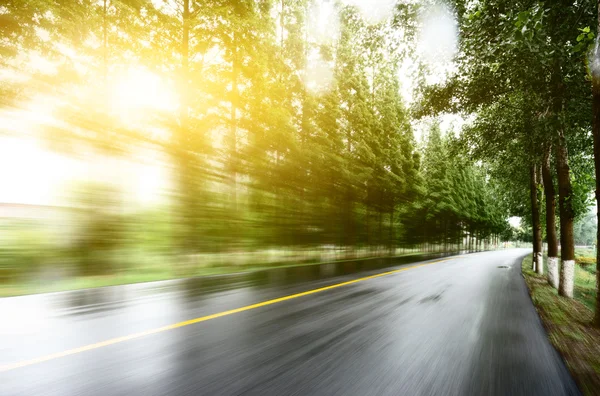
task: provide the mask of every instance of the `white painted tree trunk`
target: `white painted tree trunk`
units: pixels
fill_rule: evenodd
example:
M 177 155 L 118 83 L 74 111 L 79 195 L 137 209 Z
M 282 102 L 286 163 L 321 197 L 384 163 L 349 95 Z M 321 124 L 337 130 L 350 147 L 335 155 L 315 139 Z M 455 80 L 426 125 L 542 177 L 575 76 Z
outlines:
M 536 265 L 536 271 L 539 275 L 543 275 L 544 273 L 543 254 L 544 253 L 539 252 L 537 253 L 538 257 Z
M 559 285 L 559 274 L 558 257 L 549 257 L 547 261 L 548 273 L 548 281 L 550 285 L 557 289 L 558 289 Z
M 562 264 L 564 268 L 564 279 L 565 283 L 564 288 L 566 297 L 573 298 L 574 282 L 575 260 L 563 260 Z

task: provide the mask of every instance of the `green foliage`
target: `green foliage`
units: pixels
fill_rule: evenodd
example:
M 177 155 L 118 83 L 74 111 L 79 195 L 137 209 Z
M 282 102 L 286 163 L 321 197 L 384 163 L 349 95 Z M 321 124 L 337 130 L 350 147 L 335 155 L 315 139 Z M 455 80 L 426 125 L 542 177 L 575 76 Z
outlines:
M 100 184 L 83 184 L 76 186 L 73 196 L 73 206 L 78 209 L 73 213 L 75 228 L 75 240 L 72 244 L 71 257 L 77 263 L 78 271 L 83 275 L 98 275 L 114 273 L 119 270 L 118 264 L 114 259 L 116 249 L 122 245 L 124 241 L 125 218 L 120 214 L 119 192 L 113 188 Z
M 43 228 L 36 224 L 20 222 L 6 222 L 0 229 L 0 238 L 2 241 L 0 248 L 0 284 L 8 283 L 27 280 L 27 277 L 37 272 L 57 251 L 56 247 L 52 244 Z
M 486 163 L 476 163 L 462 143 L 433 126 L 424 149 L 418 150 L 398 76 L 404 59 L 413 54 L 418 7 L 401 3 L 391 19 L 370 25 L 353 6 L 336 3 L 339 31 L 323 42 L 312 37 L 308 17 L 312 2 L 305 0 L 215 1 L 179 0 L 160 2 L 145 0 L 118 0 L 103 2 L 78 1 L 56 2 L 39 1 L 32 7 L 19 0 L 0 7 L 1 16 L 12 21 L 0 29 L 0 42 L 12 54 L 44 49 L 59 65 L 60 72 L 44 74 L 42 88 L 34 83 L 22 88 L 24 97 L 32 97 L 46 89 L 60 91 L 66 86 L 81 88 L 92 85 L 98 96 L 66 99 L 57 112 L 60 124 L 43 132 L 73 153 L 83 148 L 111 155 L 129 155 L 137 146 L 150 147 L 167 156 L 173 189 L 168 212 L 145 211 L 135 214 L 123 213 L 120 193 L 102 185 L 82 185 L 73 198 L 75 234 L 65 253 L 83 275 L 106 275 L 123 270 L 122 250 L 141 250 L 156 255 L 172 252 L 188 258 L 198 254 L 275 247 L 331 246 L 356 248 L 365 246 L 392 249 L 402 244 L 461 244 L 466 235 L 480 243 L 502 235 L 510 239 L 504 185 L 490 178 L 497 169 Z M 106 96 L 113 77 L 130 64 L 152 71 L 174 86 L 178 102 L 177 110 L 144 115 L 144 120 L 134 126 L 125 126 L 113 112 Z M 310 71 L 319 54 L 329 78 L 310 85 Z M 523 26 L 536 30 L 536 12 L 516 17 Z M 503 126 L 525 122 L 521 112 L 501 120 Z M 505 105 L 529 101 L 523 94 L 507 97 Z M 484 13 L 474 12 L 470 20 L 474 28 L 480 25 Z M 502 106 L 491 109 L 485 121 L 489 127 Z M 78 54 L 76 62 L 60 52 L 66 46 Z M 505 70 L 502 63 L 485 71 L 494 75 Z M 42 40 L 38 29 L 47 29 L 50 39 Z M 9 58 L 12 68 L 18 68 L 18 56 Z M 521 141 L 513 138 L 515 148 Z
M 576 259 L 576 263 L 581 266 L 586 268 L 588 267 L 596 264 L 596 259 L 593 257 L 577 257 Z
M 596 217 L 595 213 L 590 211 L 585 214 L 578 219 L 575 223 L 574 228 L 574 237 L 576 245 L 592 246 L 596 246 L 596 234 L 597 230 Z
M 461 242 L 467 233 L 478 238 L 487 238 L 492 235 L 502 235 L 511 240 L 512 236 L 507 220 L 507 210 L 498 201 L 499 194 L 498 186 L 489 181 L 488 170 L 483 166 L 474 164 L 470 161 L 459 141 L 450 136 L 442 137 L 438 125 L 434 123 L 429 131 L 427 143 L 424 149 L 421 169 L 425 185 L 421 196 L 405 226 L 409 231 L 410 239 L 435 240 L 444 244 Z
M 588 211 L 595 180 L 592 158 L 591 125 L 591 93 L 586 76 L 587 53 L 595 35 L 589 27 L 597 23 L 596 4 L 589 0 L 575 4 L 564 2 L 545 3 L 515 0 L 487 0 L 475 2 L 454 1 L 456 9 L 465 11 L 458 14 L 461 37 L 459 53 L 456 58 L 456 72 L 440 85 L 426 88 L 418 110 L 419 114 L 459 111 L 474 114 L 474 121 L 464 129 L 461 136 L 462 144 L 471 155 L 487 164 L 494 183 L 500 185 L 499 196 L 511 215 L 523 217 L 526 223 L 532 224 L 532 215 L 529 200 L 529 169 L 540 165 L 545 154 L 552 151 L 554 155 L 565 145 L 568 152 L 568 164 L 560 164 L 552 157 L 552 174 L 560 167 L 563 177 L 558 189 L 562 224 L 567 225 Z M 544 201 L 538 184 L 538 201 Z M 574 241 L 563 241 L 570 245 Z
M 578 28 L 579 33 L 576 38 L 577 44 L 573 47 L 572 51 L 575 53 L 587 53 L 587 52 L 594 41 L 595 36 L 594 32 L 591 32 L 589 26 L 582 28 Z

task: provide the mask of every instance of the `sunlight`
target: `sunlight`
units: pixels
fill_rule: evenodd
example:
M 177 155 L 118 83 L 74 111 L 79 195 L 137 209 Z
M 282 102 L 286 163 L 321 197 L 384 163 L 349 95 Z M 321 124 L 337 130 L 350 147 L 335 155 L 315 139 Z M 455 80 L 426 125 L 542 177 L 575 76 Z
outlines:
M 20 203 L 34 205 L 65 205 L 63 190 L 84 180 L 98 180 L 107 184 L 113 184 L 124 190 L 136 205 L 151 205 L 160 201 L 160 191 L 164 189 L 166 176 L 161 162 L 147 164 L 132 160 L 121 159 L 118 166 L 113 166 L 109 158 L 98 155 L 84 155 L 85 159 L 71 157 L 62 153 L 56 153 L 47 147 L 40 132 L 59 123 L 56 112 L 69 97 L 77 97 L 84 101 L 86 97 L 99 97 L 98 87 L 90 85 L 81 92 L 70 90 L 58 95 L 38 94 L 11 109 L 5 109 L 0 112 L 0 135 L 5 134 L 0 141 L 0 164 L 5 169 L 14 169 L 18 171 L 2 173 L 0 183 L 4 187 L 0 192 L 0 202 Z M 128 67 L 125 72 L 118 74 L 113 81 L 109 95 L 111 115 L 130 127 L 134 127 L 153 122 L 153 116 L 158 112 L 172 112 L 177 110 L 178 102 L 175 92 L 165 79 L 142 68 Z M 154 126 L 151 130 L 153 135 L 158 135 L 162 128 Z M 141 157 L 150 157 L 147 152 Z
M 486 394 L 599 394 L 600 344 L 600 200 L 600 99 L 600 1 L 410 0 L 0 0 L 0 352 L 0 394 L 246 394 Z
M 56 200 L 56 194 L 62 186 L 63 182 L 74 173 L 74 169 L 78 169 L 73 160 L 47 150 L 39 142 L 32 138 L 26 139 L 21 136 L 16 137 L 4 137 L 0 139 L 0 166 L 4 169 L 12 169 L 16 171 L 0 173 L 0 183 L 3 187 L 0 191 L 0 203 L 16 203 L 38 205 L 55 205 L 60 203 Z
M 150 115 L 157 111 L 166 112 L 174 112 L 178 107 L 178 99 L 174 89 L 167 81 L 156 74 L 142 68 L 130 67 L 125 71 L 116 77 L 112 86 L 111 95 L 111 107 L 113 112 L 123 121 L 128 124 L 134 124 L 138 122 L 142 122 Z

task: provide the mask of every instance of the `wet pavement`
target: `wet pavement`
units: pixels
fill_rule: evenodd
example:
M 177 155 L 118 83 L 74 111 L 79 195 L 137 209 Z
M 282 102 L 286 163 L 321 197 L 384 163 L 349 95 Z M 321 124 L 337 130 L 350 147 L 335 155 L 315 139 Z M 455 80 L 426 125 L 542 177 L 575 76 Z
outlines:
M 413 268 L 414 264 L 405 264 L 406 270 L 171 329 L 104 346 L 97 343 L 257 303 L 388 271 L 390 262 L 348 262 L 232 276 L 173 281 L 2 299 L 0 303 L 0 367 L 90 345 L 95 348 L 0 372 L 0 395 L 419 395 L 556 395 L 579 394 L 561 359 L 549 343 L 520 274 L 520 261 L 529 251 L 524 248 L 504 251 L 468 254 Z

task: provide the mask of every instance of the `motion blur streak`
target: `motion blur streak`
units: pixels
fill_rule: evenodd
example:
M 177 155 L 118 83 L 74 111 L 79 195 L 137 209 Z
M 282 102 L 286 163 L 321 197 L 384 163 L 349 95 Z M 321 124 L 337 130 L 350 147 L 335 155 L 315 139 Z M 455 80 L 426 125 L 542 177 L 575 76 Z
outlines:
M 52 354 L 29 360 L 3 366 L 0 366 L 0 372 L 6 371 L 63 357 L 131 340 L 165 331 L 174 329 L 241 312 L 281 302 L 300 297 L 352 284 L 359 282 L 384 276 L 424 266 L 442 262 L 447 260 L 440 260 L 427 263 L 390 271 L 328 286 L 278 298 L 247 306 L 189 320 L 158 328 L 136 333 L 126 336 L 111 339 L 101 342 Z
M 153 328 L 160 329 L 172 323 L 185 323 L 185 318 L 199 318 L 277 300 L 284 296 L 303 295 L 303 298 L 288 298 L 287 302 L 251 309 L 194 326 L 187 326 L 65 357 L 0 373 L 0 392 L 2 396 L 211 395 L 402 395 L 419 396 L 508 395 L 539 396 L 580 395 L 562 360 L 550 344 L 531 301 L 519 267 L 528 250 L 511 250 L 466 255 L 412 271 L 400 271 L 426 262 L 365 273 L 322 278 L 312 265 L 275 273 L 268 269 L 264 284 L 247 283 L 228 290 L 207 291 L 206 283 L 168 282 L 5 299 L 0 309 L 24 307 L 46 318 L 28 333 L 0 336 L 0 362 L 20 361 Z M 290 284 L 279 275 L 289 276 Z M 367 276 L 368 282 L 357 281 Z

